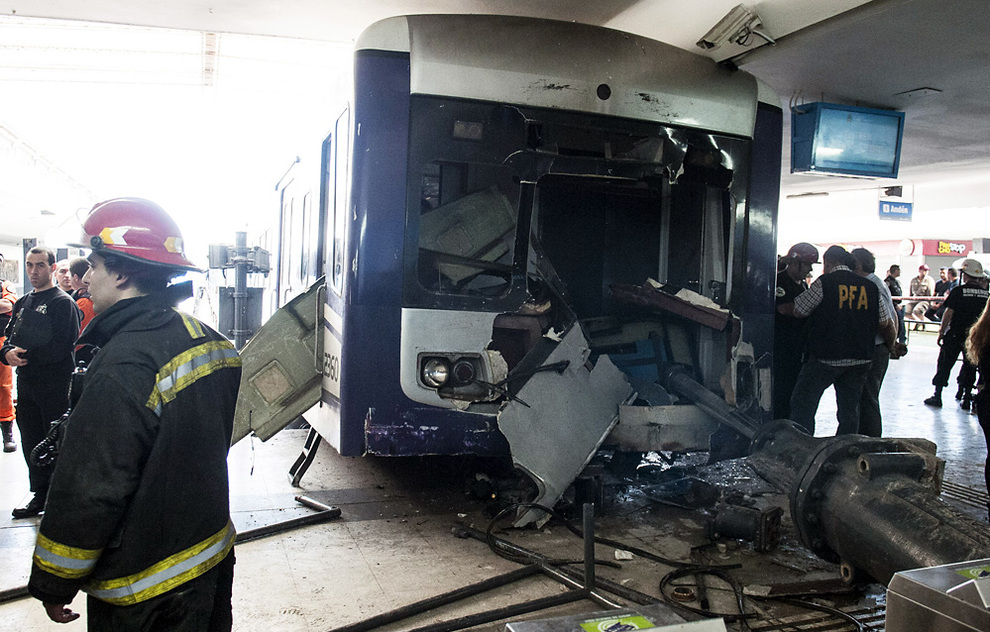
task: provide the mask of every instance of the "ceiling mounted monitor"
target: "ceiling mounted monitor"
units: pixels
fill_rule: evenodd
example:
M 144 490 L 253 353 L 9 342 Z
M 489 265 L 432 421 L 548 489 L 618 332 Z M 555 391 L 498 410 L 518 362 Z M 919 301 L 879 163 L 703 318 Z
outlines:
M 897 178 L 904 123 L 904 113 L 894 111 L 818 102 L 791 107 L 791 173 L 799 173 L 884 178 Z

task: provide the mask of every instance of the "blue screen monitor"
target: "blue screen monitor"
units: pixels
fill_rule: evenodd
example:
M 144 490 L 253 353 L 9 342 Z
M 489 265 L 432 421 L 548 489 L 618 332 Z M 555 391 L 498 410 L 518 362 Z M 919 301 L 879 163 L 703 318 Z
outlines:
M 904 113 L 894 111 L 818 102 L 791 107 L 791 173 L 828 174 L 867 177 L 897 178 L 904 123 Z

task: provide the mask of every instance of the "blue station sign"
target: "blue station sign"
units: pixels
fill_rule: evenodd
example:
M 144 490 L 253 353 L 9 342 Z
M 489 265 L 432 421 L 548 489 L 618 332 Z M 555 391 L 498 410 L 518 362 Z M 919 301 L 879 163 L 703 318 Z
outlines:
M 879 218 L 882 220 L 911 221 L 912 217 L 913 206 L 913 202 L 887 201 L 880 200 L 879 205 Z

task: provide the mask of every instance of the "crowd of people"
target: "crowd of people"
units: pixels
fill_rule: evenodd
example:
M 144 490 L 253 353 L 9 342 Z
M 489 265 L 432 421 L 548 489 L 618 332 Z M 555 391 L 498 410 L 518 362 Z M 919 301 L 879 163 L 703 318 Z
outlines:
M 814 435 L 816 411 L 826 388 L 834 386 L 837 408 L 838 434 L 858 434 L 881 437 L 883 427 L 878 395 L 890 361 L 906 354 L 907 326 L 913 321 L 938 325 L 939 357 L 932 382 L 936 391 L 923 402 L 930 407 L 942 408 L 942 390 L 948 386 L 951 371 L 962 356 L 955 397 L 963 410 L 975 412 L 990 446 L 990 322 L 988 275 L 978 259 L 965 258 L 959 270 L 943 266 L 937 283 L 929 274 L 929 266 L 922 264 L 904 296 L 899 279 L 901 267 L 892 264 L 882 282 L 875 273 L 875 255 L 862 247 L 849 252 L 840 246 L 830 246 L 821 258 L 822 274 L 809 285 L 806 275 L 819 260 L 818 249 L 808 243 L 797 243 L 779 261 L 776 288 L 775 336 L 773 362 L 773 416 L 794 421 Z M 990 491 L 990 462 L 985 469 L 987 487 Z

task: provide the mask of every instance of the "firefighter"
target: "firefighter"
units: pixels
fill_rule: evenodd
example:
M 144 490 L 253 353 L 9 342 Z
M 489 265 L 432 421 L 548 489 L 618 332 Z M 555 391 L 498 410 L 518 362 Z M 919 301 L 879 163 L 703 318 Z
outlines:
M 17 447 L 13 434 L 13 426 L 15 418 L 15 411 L 13 403 L 13 373 L 11 368 L 5 364 L 0 363 L 0 432 L 2 432 L 3 452 L 9 453 L 16 451 Z M 5 341 L 4 333 L 8 325 L 13 307 L 17 300 L 16 296 L 9 285 L 5 280 L 0 279 L 0 347 Z M 0 265 L 4 261 L 4 257 L 0 253 Z
M 84 246 L 92 249 L 86 276 L 96 315 L 78 342 L 100 347 L 87 372 L 81 394 L 67 421 L 44 515 L 39 528 L 29 587 L 54 622 L 66 623 L 80 616 L 67 607 L 80 589 L 87 593 L 88 629 L 230 630 L 234 530 L 229 517 L 226 461 L 240 376 L 240 360 L 232 343 L 196 319 L 176 310 L 175 305 L 192 295 L 191 283 L 169 284 L 173 277 L 197 268 L 184 256 L 179 228 L 158 205 L 138 198 L 118 198 L 95 205 L 84 222 Z

